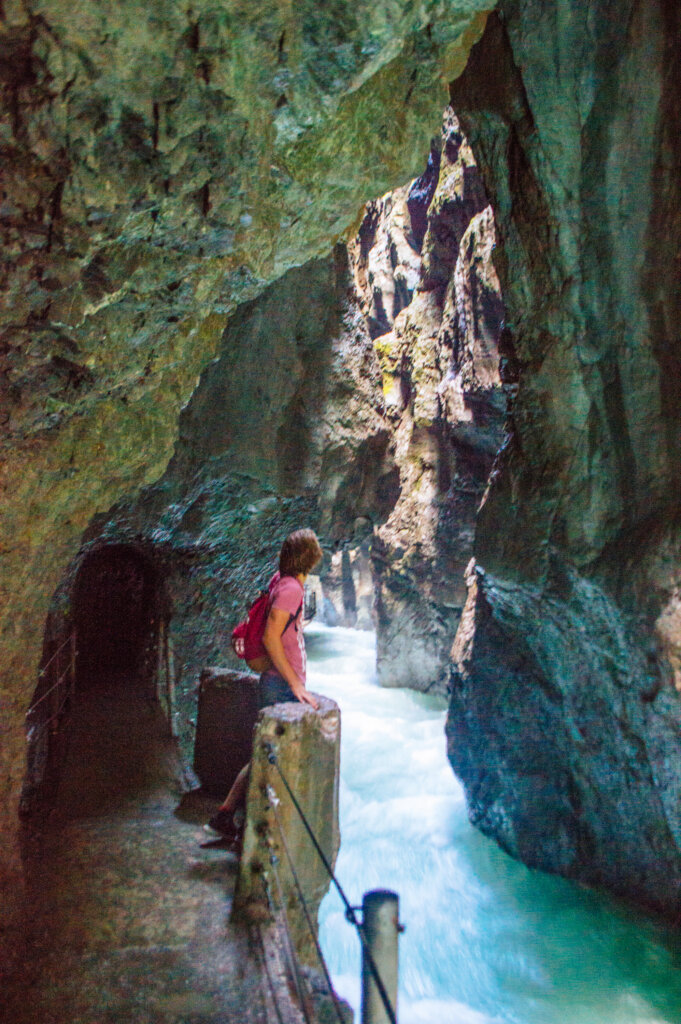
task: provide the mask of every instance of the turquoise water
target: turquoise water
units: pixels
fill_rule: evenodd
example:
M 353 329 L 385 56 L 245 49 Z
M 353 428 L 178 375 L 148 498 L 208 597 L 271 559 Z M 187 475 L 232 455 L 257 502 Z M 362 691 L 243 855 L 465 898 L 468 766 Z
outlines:
M 447 763 L 444 737 L 445 701 L 406 691 L 383 689 L 376 684 L 374 637 L 369 633 L 313 625 L 307 630 L 309 688 L 336 699 L 342 710 L 341 785 L 341 847 L 336 872 L 352 904 L 360 904 L 364 890 L 389 887 L 400 894 L 400 918 L 407 928 L 400 940 L 399 1024 L 681 1024 L 681 941 L 668 931 L 599 895 L 568 882 L 530 870 L 510 858 L 468 824 L 462 788 Z M 334 890 L 325 898 L 320 911 L 320 938 L 337 990 L 359 1011 L 360 946 Z

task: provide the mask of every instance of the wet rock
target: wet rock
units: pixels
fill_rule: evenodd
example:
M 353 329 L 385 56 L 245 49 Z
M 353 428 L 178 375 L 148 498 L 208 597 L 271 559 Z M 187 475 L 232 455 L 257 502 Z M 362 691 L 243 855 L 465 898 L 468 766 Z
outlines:
M 473 818 L 511 852 L 530 863 L 600 885 L 672 916 L 678 915 L 679 848 L 676 802 L 681 703 L 677 692 L 679 500 L 681 411 L 676 327 L 681 311 L 681 286 L 673 265 L 681 233 L 678 193 L 681 146 L 671 127 L 680 103 L 676 73 L 681 13 L 674 5 L 623 4 L 615 20 L 607 3 L 597 3 L 585 19 L 578 3 L 566 5 L 569 33 L 556 32 L 555 7 L 501 2 L 450 97 L 473 148 L 496 214 L 500 250 L 497 264 L 508 314 L 502 340 L 504 377 L 511 400 L 508 434 L 477 521 L 470 606 L 457 641 L 449 731 L 452 762 L 465 780 Z
M 469 144 L 464 135 L 454 111 L 451 107 L 446 109 L 442 132 L 442 149 L 437 184 L 427 214 L 427 229 L 423 244 L 423 262 L 421 288 L 425 289 L 446 287 L 459 257 L 462 238 L 472 218 L 486 208 L 489 202 Z
M 454 646 L 451 706 L 447 729 L 449 758 L 465 786 L 471 821 L 526 864 L 565 875 L 622 895 L 657 913 L 677 918 L 681 910 L 681 813 L 677 797 L 681 783 L 681 766 L 669 753 L 679 744 L 679 700 L 673 688 L 659 686 L 656 669 L 623 624 L 621 611 L 602 588 L 557 562 L 544 586 L 501 579 L 472 564 L 469 570 L 469 596 Z
M 438 182 L 441 160 L 441 152 L 439 144 L 432 144 L 426 168 L 423 174 L 412 183 L 408 191 L 407 203 L 412 233 L 416 246 L 420 251 L 422 247 L 428 224 L 427 216 Z
M 178 731 L 188 758 L 193 750 L 197 680 L 204 664 L 242 666 L 230 650 L 230 633 L 276 568 L 281 542 L 290 531 L 306 524 L 318 530 L 328 551 L 327 570 L 336 544 L 358 544 L 393 507 L 399 488 L 377 357 L 350 284 L 347 256 L 340 247 L 333 258 L 315 261 L 290 272 L 234 315 L 224 334 L 218 357 L 205 372 L 182 414 L 174 457 L 159 481 L 93 521 L 87 535 L 88 546 L 108 545 L 133 541 L 155 565 L 167 591 L 170 604 L 168 632 L 177 675 Z M 365 563 L 356 581 L 357 597 L 354 615 L 370 626 L 371 589 Z M 68 628 L 69 586 L 64 585 L 63 611 L 54 610 L 63 630 Z
M 286 8 L 269 0 L 250 5 L 246 15 L 200 1 L 191 10 L 162 0 L 139 10 L 108 1 L 99 5 L 42 0 L 29 8 L 8 0 L 0 17 L 3 266 L 0 371 L 2 403 L 2 602 L 12 607 L 3 620 L 1 827 L 13 834 L 24 763 L 23 716 L 34 688 L 47 607 L 93 516 L 160 478 L 173 454 L 179 414 L 217 352 L 230 315 L 289 270 L 326 253 L 355 219 L 363 203 L 417 174 L 443 102 L 443 83 L 459 71 L 484 25 L 486 3 L 450 3 L 425 22 L 422 10 L 389 2 Z M 8 841 L 10 877 L 3 891 L 17 893 L 17 844 Z
M 332 556 L 329 570 L 325 572 L 323 580 L 324 606 L 323 620 L 328 624 L 370 630 L 374 628 L 374 588 L 370 557 L 371 541 L 368 537 L 362 544 L 351 548 L 352 540 L 340 551 L 335 552 Z
M 380 337 L 389 331 L 398 315 L 410 302 L 419 280 L 420 266 L 419 246 L 414 237 L 408 200 L 409 188 L 405 186 L 367 204 L 354 252 L 355 274 L 364 312 L 372 338 Z

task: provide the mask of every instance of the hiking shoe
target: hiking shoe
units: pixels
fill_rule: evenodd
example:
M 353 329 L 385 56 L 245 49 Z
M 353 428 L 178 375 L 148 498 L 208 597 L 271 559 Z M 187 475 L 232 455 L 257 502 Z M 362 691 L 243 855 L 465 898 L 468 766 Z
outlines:
M 235 841 L 241 838 L 242 828 L 242 824 L 235 822 L 234 812 L 223 810 L 219 810 L 209 821 L 207 826 L 203 827 L 207 830 L 212 830 L 227 839 Z

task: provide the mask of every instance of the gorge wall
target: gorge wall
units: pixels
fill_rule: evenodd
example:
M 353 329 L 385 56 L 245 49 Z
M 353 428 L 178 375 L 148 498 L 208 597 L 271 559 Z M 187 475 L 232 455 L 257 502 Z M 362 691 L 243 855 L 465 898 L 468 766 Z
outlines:
M 426 2 L 415 7 L 390 0 L 345 5 L 220 2 L 132 4 L 10 0 L 0 6 L 3 274 L 2 353 L 2 655 L 0 773 L 1 885 L 6 922 L 21 892 L 17 810 L 25 764 L 24 716 L 36 684 L 48 606 L 93 517 L 163 475 L 177 437 L 179 412 L 191 397 L 202 372 L 216 354 L 232 313 L 293 267 L 328 254 L 340 235 L 358 220 L 364 202 L 418 173 L 446 97 L 446 83 L 462 70 L 471 46 L 484 27 L 486 2 Z
M 282 533 L 305 517 L 330 547 L 372 539 L 383 682 L 430 686 L 447 682 L 450 644 L 465 605 L 452 655 L 449 751 L 476 824 L 527 863 L 607 887 L 672 915 L 680 911 L 679 705 L 679 385 L 680 98 L 675 78 L 681 23 L 672 2 L 591 3 L 502 0 L 490 18 L 473 2 L 315 4 L 153 3 L 142 13 L 124 6 L 5 1 L 0 17 L 3 70 L 3 385 L 2 691 L 0 822 L 6 917 L 18 890 L 17 808 L 25 764 L 24 716 L 36 684 L 46 618 L 55 635 L 69 619 L 68 592 L 84 556 L 104 543 L 127 543 L 153 561 L 174 609 L 170 629 L 189 709 L 192 666 L 224 655 L 226 628 L 272 560 Z M 456 123 L 449 119 L 429 168 L 413 187 L 385 195 L 420 171 L 443 106 L 443 80 L 485 180 L 482 192 Z M 506 437 L 485 491 L 507 401 Z M 488 198 L 494 208 L 498 247 L 494 262 Z M 360 233 L 348 260 L 339 238 Z M 502 331 L 496 274 L 508 309 Z
M 370 552 L 375 589 L 375 613 L 379 678 L 382 684 L 446 692 L 449 673 L 449 649 L 465 600 L 464 570 L 471 556 L 475 517 L 494 459 L 502 441 L 505 403 L 499 376 L 499 338 L 505 312 L 492 257 L 495 246 L 493 215 L 470 148 L 450 107 L 445 112 L 441 137 L 433 141 L 427 169 L 416 181 L 370 204 L 351 249 L 357 292 L 380 363 L 387 418 L 392 431 L 395 463 L 399 474 L 399 496 L 386 521 L 377 523 Z
M 400 486 L 382 392 L 378 361 L 351 286 L 351 273 L 345 248 L 338 245 L 333 256 L 291 270 L 230 318 L 217 354 L 181 415 L 174 454 L 160 480 L 93 519 L 82 547 L 63 580 L 59 594 L 69 595 L 80 568 L 92 551 L 123 544 L 147 557 L 163 580 L 167 606 L 167 629 L 173 654 L 178 713 L 177 728 L 187 757 L 191 760 L 196 710 L 195 686 L 205 665 L 239 664 L 230 650 L 230 633 L 276 566 L 282 538 L 302 524 L 313 524 L 328 551 L 353 536 L 353 523 L 384 520 L 396 502 Z M 56 599 L 51 605 L 50 626 L 57 642 L 71 630 L 70 601 Z
M 511 401 L 507 436 L 477 521 L 467 606 L 453 651 L 453 688 L 448 728 L 450 761 L 465 782 L 472 821 L 524 862 L 612 889 L 674 918 L 681 912 L 681 704 L 679 698 L 679 505 L 681 381 L 678 323 L 681 307 L 679 182 L 681 178 L 680 89 L 675 69 L 681 37 L 681 9 L 668 2 L 579 5 L 521 2 L 501 2 L 462 75 L 451 87 L 451 101 L 474 148 L 496 216 L 502 258 L 497 261 L 507 310 L 502 372 Z

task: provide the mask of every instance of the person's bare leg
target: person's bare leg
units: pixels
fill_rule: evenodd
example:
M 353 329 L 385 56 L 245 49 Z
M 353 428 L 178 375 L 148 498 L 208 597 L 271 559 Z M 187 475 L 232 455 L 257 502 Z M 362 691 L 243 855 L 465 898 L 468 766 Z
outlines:
M 218 810 L 233 812 L 238 807 L 244 804 L 247 790 L 250 770 L 250 763 L 248 763 L 239 772 L 223 803 Z

